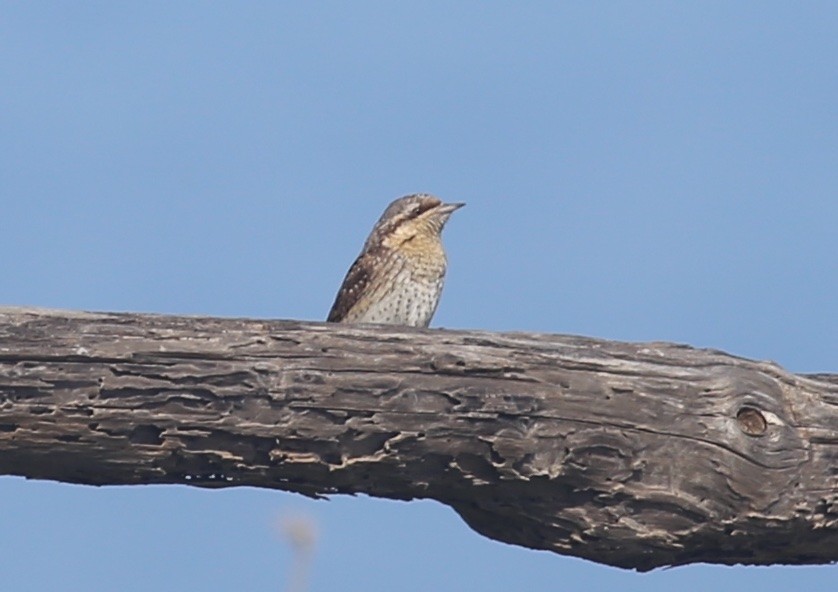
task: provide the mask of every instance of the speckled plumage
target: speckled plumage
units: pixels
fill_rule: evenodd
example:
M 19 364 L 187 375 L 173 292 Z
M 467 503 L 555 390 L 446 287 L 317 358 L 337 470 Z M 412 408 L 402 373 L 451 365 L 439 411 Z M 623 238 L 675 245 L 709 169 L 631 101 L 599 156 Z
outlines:
M 377 323 L 427 327 L 432 319 L 441 294 L 446 267 L 446 258 L 441 239 L 441 233 L 451 213 L 465 204 L 446 204 L 430 194 L 417 194 L 400 198 L 390 204 L 376 224 L 364 245 L 363 250 L 350 268 L 338 293 L 327 320 L 331 322 Z

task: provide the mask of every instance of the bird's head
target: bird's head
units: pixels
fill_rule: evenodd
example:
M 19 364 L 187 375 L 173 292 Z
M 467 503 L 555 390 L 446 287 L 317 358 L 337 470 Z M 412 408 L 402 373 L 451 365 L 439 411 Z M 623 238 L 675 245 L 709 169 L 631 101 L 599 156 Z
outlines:
M 435 196 L 428 194 L 414 194 L 397 199 L 388 206 L 376 224 L 368 241 L 381 241 L 388 237 L 403 242 L 418 237 L 438 239 L 446 222 L 454 211 L 465 205 L 464 203 L 444 203 Z

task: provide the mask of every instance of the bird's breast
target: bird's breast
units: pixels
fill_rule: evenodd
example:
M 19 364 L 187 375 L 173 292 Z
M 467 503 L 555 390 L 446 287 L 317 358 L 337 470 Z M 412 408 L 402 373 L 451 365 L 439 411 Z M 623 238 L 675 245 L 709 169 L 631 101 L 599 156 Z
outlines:
M 428 326 L 438 304 L 442 290 L 446 265 L 444 253 L 433 248 L 433 245 L 424 245 L 417 243 L 408 248 L 406 244 L 397 249 L 387 249 L 380 253 L 377 272 L 364 299 L 352 312 L 351 317 L 356 322 L 384 323 L 423 327 Z
M 359 318 L 359 322 L 383 323 L 423 327 L 428 326 L 439 301 L 443 285 L 444 274 L 441 273 L 432 278 L 425 274 L 415 275 L 408 265 L 401 272 L 389 278 L 388 283 L 377 286 L 372 301 Z
M 402 261 L 413 277 L 432 282 L 444 275 L 447 261 L 442 242 L 436 237 L 428 237 L 421 235 L 417 235 L 394 246 L 393 251 Z

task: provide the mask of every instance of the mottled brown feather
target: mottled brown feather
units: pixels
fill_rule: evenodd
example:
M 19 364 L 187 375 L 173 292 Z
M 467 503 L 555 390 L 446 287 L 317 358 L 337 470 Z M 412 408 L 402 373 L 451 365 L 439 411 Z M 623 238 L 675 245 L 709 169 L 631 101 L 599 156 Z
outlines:
M 343 321 L 352 308 L 365 296 L 374 278 L 376 266 L 373 265 L 369 255 L 381 250 L 381 247 L 374 247 L 368 251 L 362 252 L 356 259 L 350 268 L 340 288 L 327 318 L 327 322 L 339 322 Z

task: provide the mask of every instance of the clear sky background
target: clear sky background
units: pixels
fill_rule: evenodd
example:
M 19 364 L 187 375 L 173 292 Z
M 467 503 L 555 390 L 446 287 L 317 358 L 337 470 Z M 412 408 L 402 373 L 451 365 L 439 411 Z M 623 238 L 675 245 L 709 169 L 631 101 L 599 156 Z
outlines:
M 0 303 L 75 309 L 322 320 L 373 223 L 392 199 L 419 190 L 469 204 L 448 223 L 449 276 L 434 326 L 569 333 L 629 341 L 664 340 L 716 348 L 747 357 L 775 360 L 793 372 L 838 371 L 838 3 L 832 2 L 131 2 L 2 2 L 0 11 Z M 432 501 L 401 503 L 362 497 L 317 502 L 282 492 L 251 489 L 208 491 L 182 486 L 94 488 L 0 477 L 0 589 L 12 591 L 284 590 L 293 554 L 276 523 L 300 516 L 318 529 L 310 580 L 310 591 L 553 590 L 693 591 L 741 589 L 835 591 L 838 567 L 732 568 L 700 565 L 640 574 L 490 541 L 470 531 L 453 511 Z

